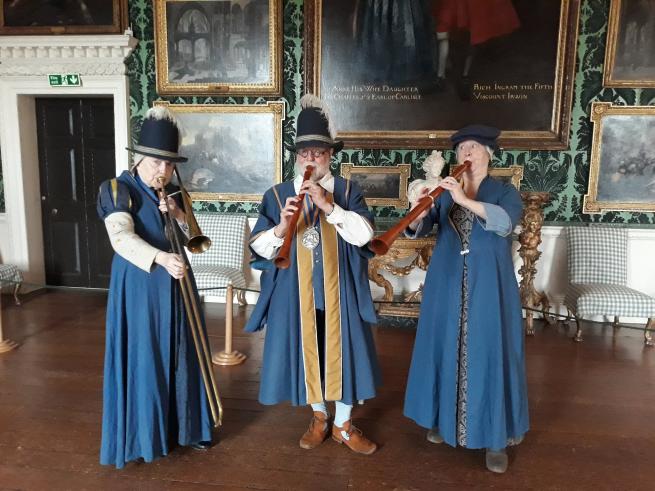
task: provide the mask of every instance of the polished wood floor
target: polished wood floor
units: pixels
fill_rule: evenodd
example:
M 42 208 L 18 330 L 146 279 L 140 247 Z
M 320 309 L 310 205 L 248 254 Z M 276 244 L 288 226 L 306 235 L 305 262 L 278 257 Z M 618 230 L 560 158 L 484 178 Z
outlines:
M 97 464 L 100 437 L 105 295 L 97 293 L 52 293 L 32 296 L 17 308 L 5 296 L 3 318 L 6 336 L 21 343 L 20 349 L 0 355 L 0 489 L 44 490 L 207 489 L 479 489 L 572 489 L 616 490 L 655 489 L 655 349 L 644 348 L 640 332 L 622 329 L 615 336 L 611 327 L 589 327 L 584 344 L 569 340 L 574 331 L 561 327 L 544 328 L 538 323 L 536 337 L 527 339 L 527 356 L 531 428 L 524 442 L 510 454 L 510 470 L 504 475 L 494 475 L 483 468 L 484 453 L 427 443 L 424 431 L 402 416 L 401 409 L 414 331 L 379 327 L 374 330 L 385 382 L 376 399 L 355 411 L 356 423 L 382 447 L 374 456 L 358 456 L 329 440 L 313 451 L 301 450 L 297 443 L 309 420 L 309 410 L 286 406 L 264 407 L 257 402 L 262 345 L 262 334 L 246 335 L 240 330 L 249 310 L 237 309 L 235 347 L 250 357 L 241 367 L 216 368 L 225 410 L 224 426 L 216 433 L 217 444 L 206 453 L 183 448 L 151 464 L 130 464 L 120 471 Z M 223 306 L 209 305 L 207 311 L 212 345 L 216 351 L 222 348 Z

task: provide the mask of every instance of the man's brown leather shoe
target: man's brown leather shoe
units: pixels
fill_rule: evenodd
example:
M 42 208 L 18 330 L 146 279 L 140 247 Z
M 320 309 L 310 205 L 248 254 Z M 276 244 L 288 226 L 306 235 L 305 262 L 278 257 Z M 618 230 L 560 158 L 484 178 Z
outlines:
M 337 443 L 347 445 L 353 452 L 369 455 L 373 453 L 377 450 L 377 444 L 376 444 L 365 437 L 360 430 L 353 425 L 351 420 L 348 420 L 341 428 L 333 424 L 332 431 L 332 437 Z M 343 431 L 348 435 L 348 439 L 344 438 L 341 432 Z
M 327 415 L 320 411 L 314 411 L 313 416 L 308 429 L 301 438 L 299 444 L 302 449 L 312 449 L 318 446 L 327 438 L 329 431 L 329 419 Z

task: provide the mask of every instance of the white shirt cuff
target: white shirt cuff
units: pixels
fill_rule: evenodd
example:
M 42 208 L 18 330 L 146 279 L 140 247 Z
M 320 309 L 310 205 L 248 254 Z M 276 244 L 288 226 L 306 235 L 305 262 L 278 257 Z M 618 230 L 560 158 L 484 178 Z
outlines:
M 276 255 L 279 248 L 284 242 L 284 238 L 278 238 L 274 232 L 274 226 L 259 235 L 255 240 L 250 243 L 250 246 L 256 254 L 266 259 L 272 259 Z

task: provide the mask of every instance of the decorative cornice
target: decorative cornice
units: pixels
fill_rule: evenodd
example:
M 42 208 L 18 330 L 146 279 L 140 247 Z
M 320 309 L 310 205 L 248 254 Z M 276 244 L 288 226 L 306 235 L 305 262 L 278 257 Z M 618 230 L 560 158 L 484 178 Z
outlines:
M 121 75 L 126 73 L 125 61 L 139 41 L 132 36 L 132 31 L 126 30 L 124 34 L 114 35 L 58 35 L 36 36 L 0 36 L 0 76 L 40 76 L 52 73 L 78 73 L 82 75 Z

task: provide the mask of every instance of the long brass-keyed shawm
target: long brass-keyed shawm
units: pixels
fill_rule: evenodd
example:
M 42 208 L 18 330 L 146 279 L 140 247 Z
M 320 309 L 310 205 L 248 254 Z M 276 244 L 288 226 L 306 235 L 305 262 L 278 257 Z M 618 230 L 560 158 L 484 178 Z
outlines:
M 184 306 L 190 332 L 194 343 L 203 381 L 215 427 L 221 426 L 223 410 L 213 370 L 211 353 L 208 341 L 202 329 L 202 324 L 196 295 L 186 269 L 183 276 L 179 281 L 179 285 L 182 295 Z M 160 185 L 158 191 L 160 199 L 163 199 L 166 205 L 166 225 L 170 233 L 172 252 L 184 258 L 184 252 L 170 213 L 167 196 L 164 189 L 165 179 L 161 177 L 157 179 Z M 190 201 L 188 207 L 185 201 L 185 210 L 191 238 L 198 240 L 198 250 L 194 251 L 188 246 L 190 252 L 202 252 L 210 247 L 211 241 L 199 233 L 199 228 L 190 208 Z M 189 214 L 194 219 L 196 235 L 193 234 L 191 224 L 189 224 Z M 185 190 L 181 187 L 183 196 L 187 195 Z M 202 240 L 203 236 L 207 241 Z

